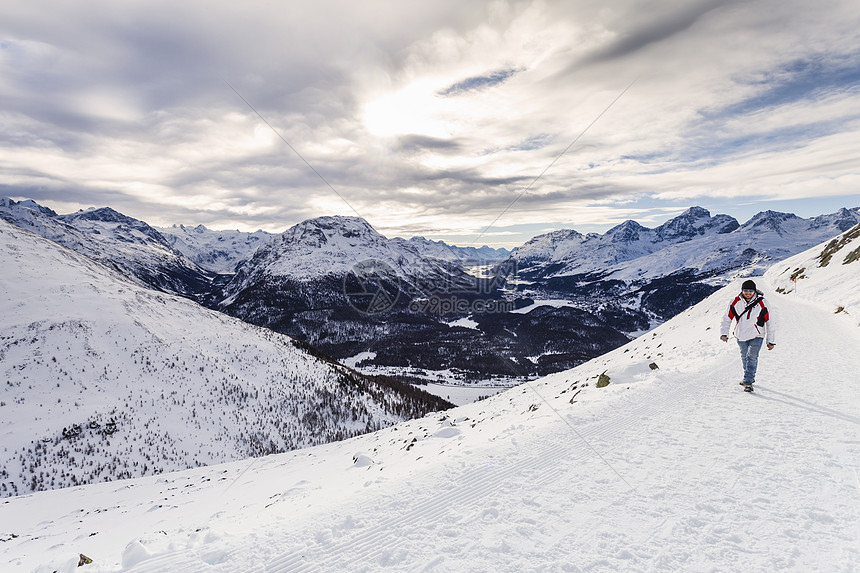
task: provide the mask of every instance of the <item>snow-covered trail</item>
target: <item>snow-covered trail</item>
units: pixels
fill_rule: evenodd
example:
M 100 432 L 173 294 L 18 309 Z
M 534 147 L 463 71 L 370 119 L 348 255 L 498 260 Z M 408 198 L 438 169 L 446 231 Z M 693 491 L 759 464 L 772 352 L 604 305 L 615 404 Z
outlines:
M 668 343 L 684 342 L 657 359 L 666 369 L 651 384 L 636 386 L 582 412 L 573 407 L 552 413 L 550 404 L 531 396 L 539 407 L 532 419 L 499 435 L 497 444 L 416 481 L 391 484 L 382 495 L 356 496 L 327 514 L 310 516 L 264 534 L 257 540 L 277 553 L 258 564 L 257 570 L 273 573 L 307 571 L 491 571 L 565 570 L 702 571 L 735 567 L 745 571 L 852 571 L 860 567 L 860 502 L 857 466 L 860 455 L 860 390 L 846 372 L 860 372 L 860 337 L 855 327 L 804 302 L 785 298 L 772 301 L 781 327 L 777 349 L 761 356 L 758 393 L 746 395 L 737 384 L 740 369 L 735 342 L 723 345 L 711 337 L 668 330 L 653 339 Z M 240 541 L 227 561 L 240 562 L 255 552 Z M 150 561 L 131 571 L 175 570 L 170 558 L 159 569 Z M 647 336 L 630 349 L 631 355 L 649 352 Z M 549 387 L 524 388 L 524 393 L 542 392 Z M 716 325 L 692 321 L 694 328 Z
M 403 447 L 428 421 L 415 421 L 368 436 L 313 449 L 325 462 L 314 462 L 303 453 L 261 459 L 245 474 L 232 464 L 229 484 L 173 486 L 122 507 L 102 495 L 79 503 L 105 509 L 100 519 L 120 518 L 147 524 L 136 537 L 146 546 L 112 547 L 85 533 L 96 527 L 75 513 L 49 527 L 74 529 L 67 534 L 96 558 L 89 571 L 117 571 L 109 556 L 123 555 L 126 572 L 469 571 L 860 571 L 860 350 L 860 331 L 855 322 L 793 297 L 769 297 L 779 326 L 777 349 L 761 353 L 756 394 L 745 394 L 738 385 L 740 366 L 736 343 L 718 341 L 719 316 L 730 297 L 726 289 L 649 334 L 591 363 L 454 411 L 409 448 Z M 613 378 L 605 389 L 588 388 L 570 405 L 570 384 L 605 371 Z M 152 501 L 169 489 L 174 511 L 157 520 Z M 654 360 L 661 368 L 645 376 L 630 375 L 644 361 Z M 360 450 L 374 461 L 352 465 L 343 459 Z M 40 496 L 11 500 L 22 512 Z M 217 475 L 214 467 L 181 474 L 190 476 Z M 96 489 L 78 488 L 80 496 Z

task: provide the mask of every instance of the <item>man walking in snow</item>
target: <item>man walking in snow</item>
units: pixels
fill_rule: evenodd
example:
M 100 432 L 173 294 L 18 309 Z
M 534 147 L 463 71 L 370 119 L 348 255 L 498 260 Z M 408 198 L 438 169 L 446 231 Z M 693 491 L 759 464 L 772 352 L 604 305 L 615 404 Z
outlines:
M 727 342 L 732 321 L 736 319 L 735 334 L 739 345 L 744 373 L 742 384 L 745 391 L 752 392 L 760 351 L 766 335 L 768 350 L 772 350 L 775 345 L 774 327 L 770 317 L 767 303 L 761 291 L 757 290 L 755 283 L 751 280 L 746 280 L 742 285 L 741 293 L 735 297 L 724 314 L 721 322 L 720 337 L 723 342 Z

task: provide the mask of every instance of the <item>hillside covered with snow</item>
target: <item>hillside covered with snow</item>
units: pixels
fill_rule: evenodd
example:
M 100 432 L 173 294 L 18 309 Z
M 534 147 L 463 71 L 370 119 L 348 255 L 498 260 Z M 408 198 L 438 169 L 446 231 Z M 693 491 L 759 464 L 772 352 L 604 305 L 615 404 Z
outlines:
M 212 276 L 184 255 L 172 247 L 164 236 L 145 222 L 127 216 L 108 207 L 84 210 L 63 216 L 30 200 L 17 202 L 7 198 L 0 198 L 0 218 L 58 243 L 120 272 L 136 283 L 162 291 L 194 298 L 202 297 L 211 289 Z
M 768 296 L 778 329 L 776 349 L 762 352 L 756 393 L 744 393 L 738 384 L 741 368 L 736 345 L 719 341 L 718 321 L 740 286 L 735 281 L 642 337 L 582 365 L 512 389 L 486 400 L 404 423 L 370 434 L 305 450 L 159 476 L 36 494 L 2 501 L 0 569 L 74 572 L 82 553 L 92 560 L 86 572 L 260 571 L 638 571 L 851 572 L 860 569 L 860 385 L 860 328 L 855 317 L 805 299 L 802 285 L 796 294 L 778 295 L 772 274 L 755 279 Z M 828 281 L 827 300 L 849 300 L 860 281 L 860 263 L 847 263 L 839 281 Z M 808 267 L 809 282 L 821 270 Z M 815 300 L 825 293 L 806 288 Z
M 315 357 L 289 338 L 207 309 L 191 301 L 141 287 L 122 275 L 74 251 L 0 220 L 0 291 L 0 378 L 0 497 L 116 479 L 155 474 L 299 448 L 354 436 L 444 407 L 444 403 L 413 388 L 381 386 L 331 362 Z
M 836 238 L 775 264 L 765 274 L 778 292 L 799 296 L 817 303 L 835 312 L 845 312 L 853 317 L 860 324 L 860 284 L 856 283 L 860 264 L 860 223 Z

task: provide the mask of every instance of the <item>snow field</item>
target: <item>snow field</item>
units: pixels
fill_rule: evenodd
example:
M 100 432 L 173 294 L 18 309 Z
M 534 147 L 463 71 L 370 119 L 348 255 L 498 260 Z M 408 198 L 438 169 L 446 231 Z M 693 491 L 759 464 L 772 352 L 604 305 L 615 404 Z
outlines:
M 854 571 L 860 568 L 860 413 L 856 371 L 860 373 L 860 331 L 852 318 L 790 296 L 774 295 L 765 280 L 756 279 L 768 295 L 778 327 L 776 350 L 762 350 L 756 394 L 744 394 L 738 385 L 740 365 L 735 342 L 719 342 L 718 319 L 737 287 L 729 287 L 626 346 L 583 365 L 469 405 L 342 442 L 274 456 L 153 477 L 11 498 L 0 505 L 3 527 L 18 536 L 0 544 L 0 569 L 52 571 L 83 553 L 95 560 L 86 571 L 170 572 L 181 571 L 651 571 Z M 598 374 L 610 376 L 608 387 L 595 388 Z

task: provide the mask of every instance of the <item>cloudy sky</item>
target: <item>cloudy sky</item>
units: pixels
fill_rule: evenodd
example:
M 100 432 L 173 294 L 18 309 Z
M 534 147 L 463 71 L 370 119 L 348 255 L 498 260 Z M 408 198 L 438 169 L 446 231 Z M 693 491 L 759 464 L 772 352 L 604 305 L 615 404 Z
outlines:
M 770 208 L 810 216 L 860 205 L 860 8 L 857 1 L 749 0 L 388 1 L 4 0 L 0 6 L 0 196 L 31 198 L 62 213 L 106 205 L 155 225 L 182 224 L 279 232 L 304 219 L 329 214 L 361 215 L 386 236 L 423 236 L 458 243 L 515 247 L 536 234 L 559 228 L 601 232 L 628 218 L 653 227 L 694 204 L 744 220 Z

